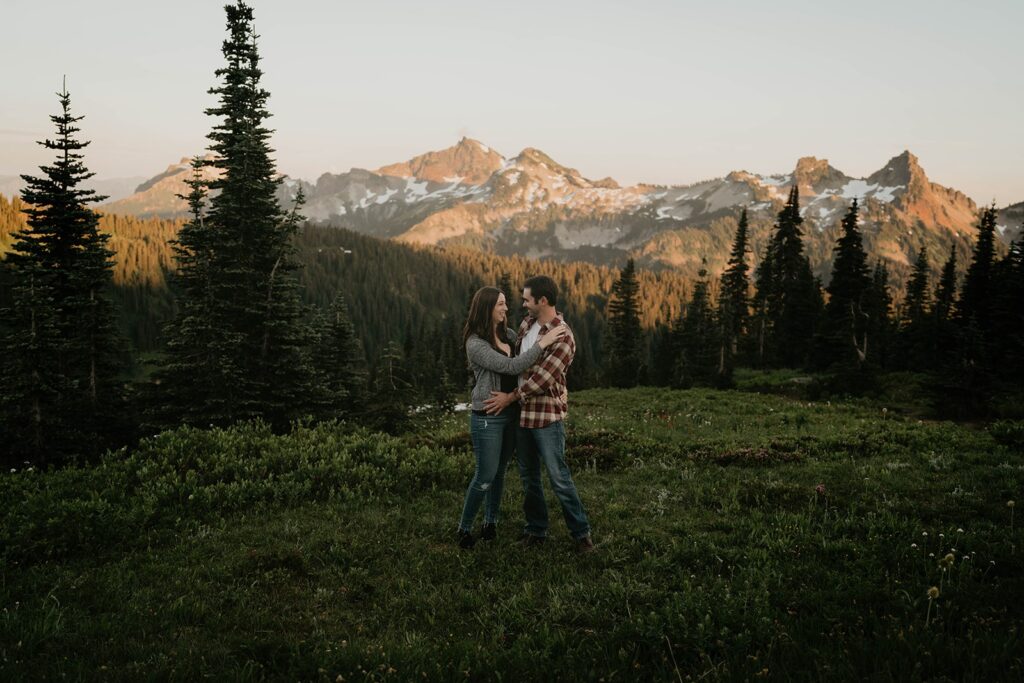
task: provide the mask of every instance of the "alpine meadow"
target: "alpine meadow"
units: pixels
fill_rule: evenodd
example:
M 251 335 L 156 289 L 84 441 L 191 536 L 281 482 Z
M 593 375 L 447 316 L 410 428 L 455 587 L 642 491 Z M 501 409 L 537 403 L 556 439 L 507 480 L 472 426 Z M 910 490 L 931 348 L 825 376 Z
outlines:
M 384 75 L 394 54 L 370 55 L 325 79 L 314 57 L 271 99 L 274 51 L 325 7 L 308 2 L 286 20 L 257 0 L 224 5 L 219 62 L 204 65 L 212 80 L 188 86 L 205 99 L 206 146 L 146 180 L 94 174 L 93 159 L 128 154 L 129 144 L 90 134 L 94 106 L 148 71 L 132 66 L 97 93 L 82 92 L 86 78 L 65 77 L 37 145 L 0 121 L 0 150 L 30 145 L 48 158 L 0 185 L 0 680 L 601 681 L 661 680 L 1024 681 L 1024 533 L 1014 505 L 1024 498 L 1024 204 L 982 204 L 929 178 L 909 149 L 859 179 L 807 155 L 788 174 L 734 172 L 685 185 L 594 180 L 533 146 L 509 157 L 462 130 L 455 145 L 370 169 L 326 170 L 313 182 L 280 171 L 297 140 L 287 98 L 314 80 L 322 94 L 301 103 L 313 131 L 325 115 L 344 128 L 346 111 L 316 111 L 332 87 L 371 110 L 393 100 L 371 94 L 359 68 Z M 423 8 L 393 7 L 378 42 L 408 63 L 432 54 L 437 101 L 409 105 L 407 128 L 444 116 L 449 77 L 485 101 L 491 85 L 473 81 L 480 65 L 506 75 L 509 46 L 549 51 L 577 96 L 616 70 L 585 50 L 613 21 L 625 61 L 638 54 L 656 71 L 669 48 L 637 41 L 621 9 L 593 6 L 592 27 L 560 44 L 516 33 L 522 8 L 503 9 L 483 37 L 463 33 L 471 18 L 499 10 L 452 3 L 433 45 L 407 38 Z M 504 46 L 502 55 L 456 52 L 465 73 L 440 76 L 455 34 Z M 353 10 L 345 34 L 355 45 L 379 28 L 366 8 Z M 640 68 L 634 88 L 615 91 L 641 107 L 659 100 Z M 527 127 L 549 85 L 536 80 L 531 107 L 503 99 Z M 565 116 L 555 140 L 594 133 L 590 123 Z M 713 106 L 715 88 L 692 92 L 694 118 Z M 183 62 L 162 67 L 167 89 L 188 70 Z M 635 114 L 617 127 L 656 126 L 656 114 Z M 318 54 L 313 32 L 287 50 Z M 111 17 L 117 27 L 152 14 Z M 724 150 L 731 133 L 708 129 Z M 168 12 L 201 15 L 190 2 Z M 670 11 L 659 1 L 636 12 Z

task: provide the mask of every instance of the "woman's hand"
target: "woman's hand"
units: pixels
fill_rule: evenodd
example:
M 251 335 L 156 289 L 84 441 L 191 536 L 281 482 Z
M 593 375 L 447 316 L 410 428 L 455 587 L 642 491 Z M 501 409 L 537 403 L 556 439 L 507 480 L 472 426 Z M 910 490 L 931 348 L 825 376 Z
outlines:
M 538 343 L 542 349 L 546 349 L 561 339 L 567 331 L 566 327 L 564 323 L 550 330 L 540 339 Z

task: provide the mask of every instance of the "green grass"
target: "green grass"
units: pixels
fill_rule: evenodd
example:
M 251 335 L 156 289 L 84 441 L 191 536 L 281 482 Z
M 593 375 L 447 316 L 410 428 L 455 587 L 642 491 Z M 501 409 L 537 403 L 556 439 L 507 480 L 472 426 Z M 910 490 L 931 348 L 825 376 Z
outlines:
M 989 430 L 906 418 L 896 407 L 868 401 L 814 403 L 751 393 L 641 389 L 583 391 L 571 397 L 568 456 L 598 543 L 596 554 L 577 557 L 552 499 L 552 540 L 528 551 L 513 544 L 521 518 L 518 479 L 510 470 L 498 542 L 458 551 L 452 535 L 473 464 L 464 415 L 425 418 L 414 432 L 398 439 L 326 424 L 277 437 L 260 425 L 164 433 L 89 469 L 7 474 L 1 478 L 0 679 L 338 680 L 727 679 L 1019 680 L 1024 675 L 1022 521 L 1006 503 L 1021 499 L 1024 465 L 1011 423 Z M 931 586 L 941 594 L 929 604 Z

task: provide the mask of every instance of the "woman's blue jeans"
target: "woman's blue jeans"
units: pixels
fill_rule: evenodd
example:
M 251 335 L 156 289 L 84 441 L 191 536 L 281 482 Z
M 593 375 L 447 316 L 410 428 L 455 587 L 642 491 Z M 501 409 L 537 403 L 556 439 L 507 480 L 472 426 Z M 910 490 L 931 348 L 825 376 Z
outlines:
M 474 476 L 466 492 L 462 515 L 459 525 L 461 531 L 469 532 L 481 505 L 485 503 L 484 523 L 497 524 L 506 470 L 515 450 L 516 434 L 519 418 L 518 406 L 512 406 L 498 415 L 481 415 L 470 413 L 470 433 L 474 451 L 476 466 Z

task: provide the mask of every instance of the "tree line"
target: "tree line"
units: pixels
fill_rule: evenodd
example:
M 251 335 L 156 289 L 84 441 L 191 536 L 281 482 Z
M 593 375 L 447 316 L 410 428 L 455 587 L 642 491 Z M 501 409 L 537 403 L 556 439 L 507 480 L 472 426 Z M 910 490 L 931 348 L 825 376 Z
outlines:
M 657 327 L 650 360 L 656 382 L 678 387 L 697 385 L 731 387 L 736 365 L 758 368 L 802 368 L 824 374 L 830 391 L 858 394 L 873 391 L 881 371 L 911 371 L 928 374 L 938 414 L 955 417 L 977 417 L 989 413 L 996 398 L 1016 394 L 1024 377 L 1024 239 L 1018 239 L 1001 258 L 995 254 L 996 209 L 993 205 L 981 211 L 977 236 L 962 283 L 958 277 L 957 250 L 948 253 L 940 279 L 931 283 L 927 246 L 920 247 L 900 305 L 894 306 L 891 277 L 884 260 L 870 265 L 859 226 L 859 204 L 854 199 L 845 216 L 833 250 L 831 280 L 826 287 L 813 275 L 803 246 L 798 188 L 792 188 L 752 277 L 746 210 L 741 213 L 727 267 L 717 284 L 702 269 L 690 297 L 676 318 Z M 610 357 L 605 360 L 605 382 L 622 387 L 643 383 L 642 329 L 637 320 L 642 300 L 636 293 L 634 263 L 628 262 L 613 286 L 614 299 L 609 306 Z M 710 294 L 713 284 L 719 285 L 717 301 Z

